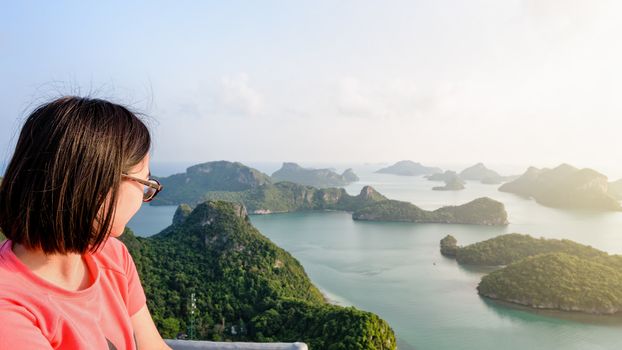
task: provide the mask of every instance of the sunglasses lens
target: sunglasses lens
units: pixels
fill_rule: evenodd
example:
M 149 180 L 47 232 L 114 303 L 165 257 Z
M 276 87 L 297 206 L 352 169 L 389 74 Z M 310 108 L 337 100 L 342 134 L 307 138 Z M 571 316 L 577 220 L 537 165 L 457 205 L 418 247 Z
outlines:
M 148 201 L 152 200 L 154 198 L 158 191 L 156 188 L 149 186 L 144 186 L 143 201 L 147 202 Z M 159 186 L 159 182 L 158 181 L 153 179 L 149 179 L 149 182 L 155 185 Z
M 148 186 L 144 186 L 143 199 L 145 201 L 147 201 L 153 198 L 155 194 L 156 190 L 153 188 Z

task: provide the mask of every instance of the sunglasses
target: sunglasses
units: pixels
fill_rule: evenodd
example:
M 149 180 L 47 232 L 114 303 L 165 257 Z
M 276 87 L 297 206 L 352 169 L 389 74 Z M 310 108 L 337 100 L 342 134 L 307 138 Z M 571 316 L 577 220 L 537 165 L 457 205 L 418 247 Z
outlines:
M 127 174 L 123 173 L 122 176 L 123 177 L 130 180 L 135 181 L 143 185 L 144 185 L 143 190 L 143 202 L 149 202 L 154 199 L 157 194 L 164 188 L 156 179 L 148 178 L 148 180 L 144 180 L 136 177 L 131 176 Z

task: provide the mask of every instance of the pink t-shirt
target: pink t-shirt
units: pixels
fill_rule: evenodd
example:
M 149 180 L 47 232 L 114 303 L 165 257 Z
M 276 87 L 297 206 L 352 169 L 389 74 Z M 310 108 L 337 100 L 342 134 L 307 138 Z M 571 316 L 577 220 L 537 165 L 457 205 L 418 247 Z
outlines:
M 130 318 L 145 305 L 146 299 L 133 261 L 124 244 L 115 238 L 109 238 L 97 253 L 82 255 L 94 281 L 88 288 L 78 291 L 69 291 L 55 285 L 36 275 L 16 257 L 11 248 L 12 244 L 10 240 L 0 244 L 0 349 L 22 350 L 41 349 L 137 349 Z

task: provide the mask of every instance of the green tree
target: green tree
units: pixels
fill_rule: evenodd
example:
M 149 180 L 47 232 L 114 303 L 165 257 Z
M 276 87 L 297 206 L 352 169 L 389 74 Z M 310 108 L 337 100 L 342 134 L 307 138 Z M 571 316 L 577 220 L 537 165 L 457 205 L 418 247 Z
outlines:
M 179 320 L 173 317 L 168 317 L 162 321 L 162 325 L 160 329 L 159 330 L 163 338 L 176 338 L 178 333 L 179 333 L 180 328 L 180 324 Z

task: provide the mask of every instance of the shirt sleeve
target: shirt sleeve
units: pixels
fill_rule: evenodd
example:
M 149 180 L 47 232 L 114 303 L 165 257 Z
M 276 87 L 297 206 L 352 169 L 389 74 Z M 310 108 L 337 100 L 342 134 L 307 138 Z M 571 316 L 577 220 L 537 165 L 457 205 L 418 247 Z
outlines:
M 128 297 L 126 301 L 129 315 L 132 316 L 142 308 L 146 303 L 146 298 L 134 261 L 126 247 L 123 245 L 124 254 L 125 256 L 126 274 L 128 282 Z
M 24 307 L 7 303 L 0 303 L 0 349 L 40 350 L 52 350 L 53 348 L 49 341 L 43 334 L 38 326 L 36 318 L 27 310 Z

